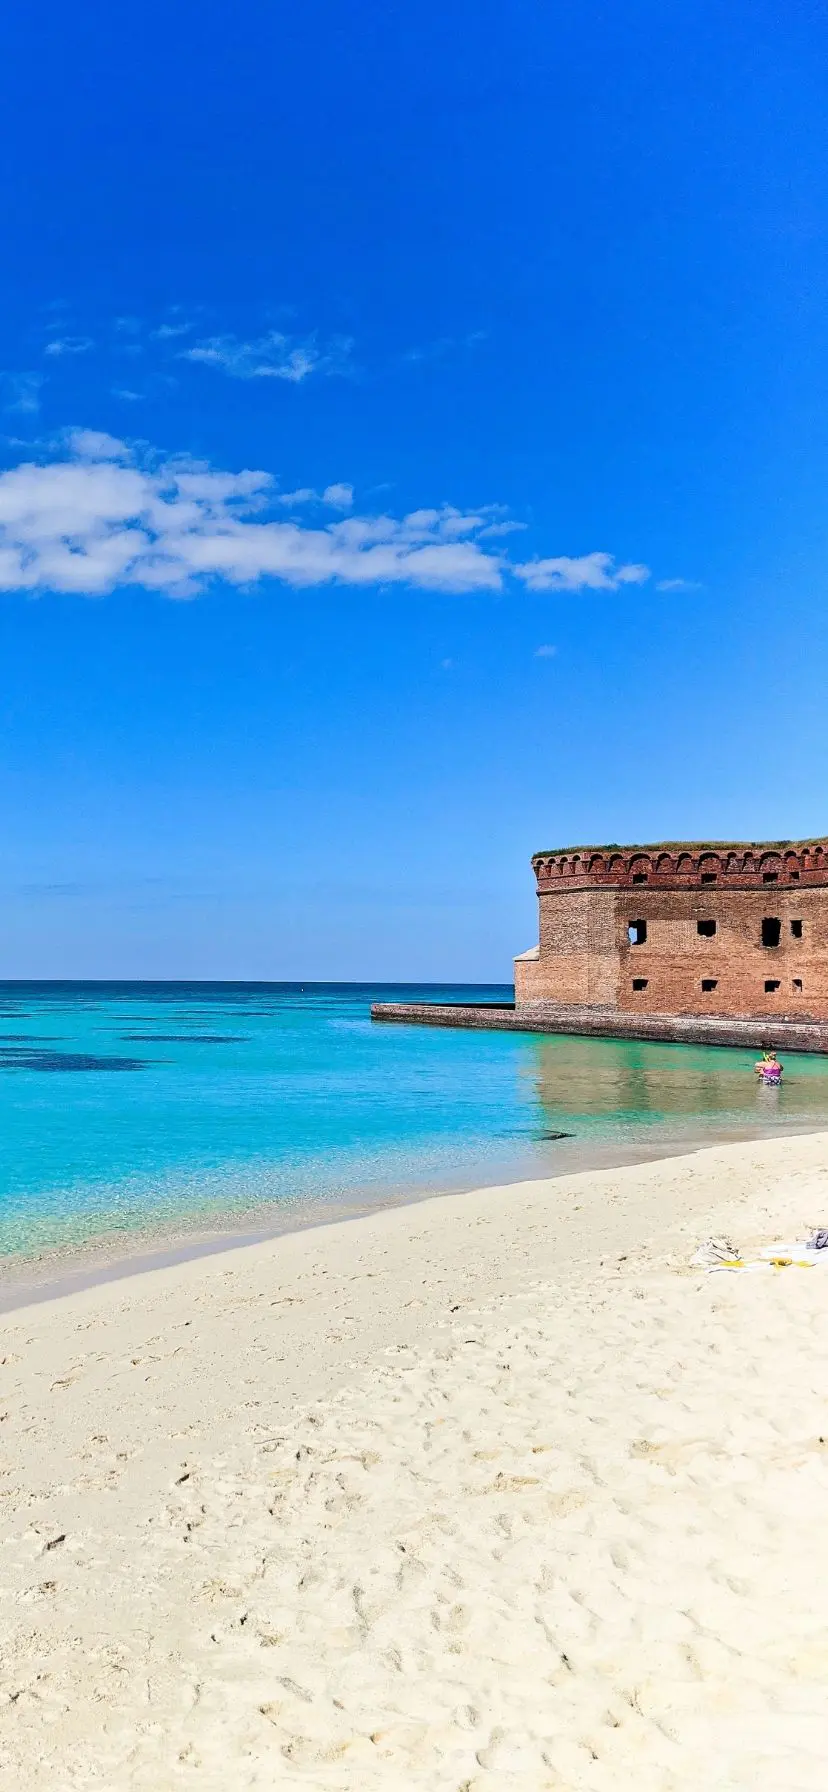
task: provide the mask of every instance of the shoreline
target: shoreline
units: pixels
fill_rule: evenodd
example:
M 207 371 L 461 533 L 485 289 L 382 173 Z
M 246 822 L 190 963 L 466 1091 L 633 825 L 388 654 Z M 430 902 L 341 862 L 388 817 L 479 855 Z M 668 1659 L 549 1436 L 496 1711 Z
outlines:
M 432 1186 L 413 1185 L 405 1190 L 386 1190 L 379 1199 L 310 1203 L 295 1206 L 273 1203 L 273 1223 L 267 1226 L 252 1210 L 239 1225 L 177 1230 L 136 1228 L 128 1237 L 134 1248 L 127 1250 L 124 1232 L 96 1234 L 80 1244 L 0 1257 L 0 1316 L 65 1298 L 86 1290 L 170 1268 L 268 1244 L 283 1238 L 366 1219 L 376 1214 L 493 1189 L 515 1189 L 540 1182 L 560 1183 L 574 1176 L 667 1161 L 730 1145 L 814 1136 L 824 1129 L 793 1122 L 770 1134 L 753 1130 L 749 1125 L 725 1129 L 716 1140 L 700 1132 L 696 1138 L 677 1138 L 669 1148 L 663 1140 L 647 1149 L 644 1142 L 626 1147 L 612 1141 L 574 1154 L 575 1164 L 563 1163 L 538 1175 L 515 1174 L 484 1182 L 472 1174 Z
M 694 1246 L 712 1231 L 728 1231 L 745 1247 L 828 1220 L 828 1132 L 712 1147 L 636 1165 L 434 1198 L 103 1284 L 0 1316 L 5 1572 L 0 1617 L 0 1766 L 23 1792 L 81 1789 L 93 1777 L 121 1792 L 197 1783 L 208 1792 L 302 1783 L 330 1792 L 456 1792 L 568 1787 L 574 1792 L 687 1792 L 720 1783 L 778 1792 L 780 1759 L 802 1792 L 824 1783 L 824 1600 L 813 1568 L 828 1486 L 823 1397 L 828 1370 L 828 1304 L 823 1274 L 706 1275 L 690 1266 Z

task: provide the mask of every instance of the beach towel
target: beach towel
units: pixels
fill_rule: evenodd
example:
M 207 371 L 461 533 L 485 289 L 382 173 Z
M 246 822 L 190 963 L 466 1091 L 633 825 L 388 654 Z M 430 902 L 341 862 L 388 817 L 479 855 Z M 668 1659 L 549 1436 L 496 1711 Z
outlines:
M 735 1273 L 785 1269 L 789 1267 L 811 1269 L 828 1266 L 828 1227 L 815 1230 L 811 1238 L 777 1242 L 760 1248 L 749 1257 L 743 1255 L 729 1239 L 712 1237 L 699 1247 L 691 1259 L 692 1264 L 710 1273 L 719 1272 Z

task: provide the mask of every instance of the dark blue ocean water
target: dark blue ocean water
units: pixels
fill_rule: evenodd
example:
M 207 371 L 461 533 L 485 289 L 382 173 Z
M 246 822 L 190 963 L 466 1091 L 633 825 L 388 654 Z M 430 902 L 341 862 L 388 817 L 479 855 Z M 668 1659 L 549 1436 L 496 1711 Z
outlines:
M 115 1255 L 126 1235 L 170 1238 L 227 1229 L 269 1228 L 435 1190 L 542 1174 L 751 1134 L 828 1125 L 828 1061 L 814 1057 L 789 1058 L 785 1085 L 779 1093 L 755 1087 L 752 1052 L 377 1025 L 368 1017 L 372 999 L 511 1000 L 511 989 L 453 986 L 0 983 L 0 1253 L 19 1255 L 109 1239 Z

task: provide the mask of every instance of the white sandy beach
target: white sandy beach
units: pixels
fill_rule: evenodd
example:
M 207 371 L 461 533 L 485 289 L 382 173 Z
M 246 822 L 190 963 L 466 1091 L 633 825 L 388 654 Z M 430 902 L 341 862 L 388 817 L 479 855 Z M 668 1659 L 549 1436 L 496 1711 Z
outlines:
M 707 1150 L 684 1158 L 439 1199 L 118 1281 L 0 1317 L 3 1571 L 0 1581 L 0 1784 L 25 1792 L 85 1789 L 407 1788 L 441 1792 L 823 1791 L 828 1757 L 828 1587 L 823 1533 L 828 1500 L 828 1274 L 803 1270 L 708 1276 L 688 1266 L 695 1243 L 714 1231 L 761 1244 L 828 1220 L 828 1134 Z

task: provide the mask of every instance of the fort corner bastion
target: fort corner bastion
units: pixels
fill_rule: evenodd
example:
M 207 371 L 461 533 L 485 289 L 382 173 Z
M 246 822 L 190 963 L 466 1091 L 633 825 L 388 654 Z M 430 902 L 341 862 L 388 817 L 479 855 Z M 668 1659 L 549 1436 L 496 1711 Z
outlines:
M 435 1024 L 757 1046 L 787 1044 L 790 1049 L 828 1052 L 828 838 L 801 841 L 753 842 L 664 842 L 651 845 L 568 847 L 533 854 L 539 908 L 539 944 L 515 959 L 514 1005 L 374 1004 L 373 1018 Z

